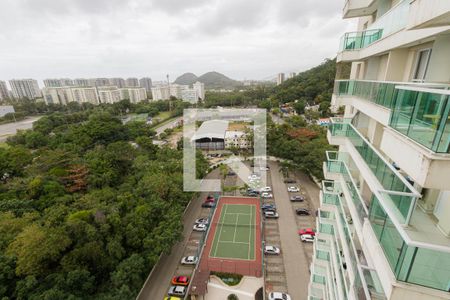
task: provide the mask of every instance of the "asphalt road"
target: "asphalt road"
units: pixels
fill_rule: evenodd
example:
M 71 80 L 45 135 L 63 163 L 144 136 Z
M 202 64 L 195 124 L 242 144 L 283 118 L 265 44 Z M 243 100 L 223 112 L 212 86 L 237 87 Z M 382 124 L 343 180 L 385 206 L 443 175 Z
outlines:
M 17 130 L 23 130 L 32 128 L 32 125 L 34 121 L 38 120 L 42 116 L 39 116 L 35 117 L 28 117 L 23 120 L 16 122 L 4 124 L 0 125 L 0 142 L 1 142 L 5 141 L 8 137 L 16 134 Z
M 309 270 L 309 263 L 312 245 L 306 245 L 301 242 L 297 233 L 298 230 L 297 217 L 293 208 L 293 205 L 289 199 L 290 195 L 287 191 L 287 187 L 283 180 L 283 176 L 278 170 L 279 168 L 277 162 L 269 162 L 271 170 L 270 174 L 274 197 L 278 212 L 280 216 L 278 220 L 278 225 L 285 273 L 288 292 L 293 299 L 298 300 L 307 299 L 307 290 L 310 277 Z M 308 184 L 310 191 L 315 194 L 314 186 Z M 300 184 L 304 186 L 303 179 Z M 306 177 L 305 181 L 310 179 Z
M 176 274 L 190 275 L 193 269 L 193 266 L 184 266 L 180 273 L 181 264 L 180 266 L 181 258 L 186 255 L 193 255 L 191 247 L 192 239 L 199 240 L 200 234 L 192 231 L 192 226 L 194 222 L 201 214 L 202 210 L 201 206 L 202 202 L 206 197 L 208 193 L 201 193 L 199 197 L 192 201 L 185 213 L 183 223 L 184 223 L 183 240 L 174 245 L 170 254 L 168 255 L 163 255 L 152 274 L 151 278 L 145 283 L 141 293 L 137 299 L 142 300 L 146 300 L 163 299 L 166 295 L 172 276 Z M 207 179 L 219 178 L 219 168 L 207 175 Z
M 156 128 L 155 131 L 156 131 L 158 135 L 164 131 L 165 129 L 170 128 L 175 128 L 178 123 L 178 122 L 182 120 L 182 117 L 180 116 L 169 122 L 161 126 Z

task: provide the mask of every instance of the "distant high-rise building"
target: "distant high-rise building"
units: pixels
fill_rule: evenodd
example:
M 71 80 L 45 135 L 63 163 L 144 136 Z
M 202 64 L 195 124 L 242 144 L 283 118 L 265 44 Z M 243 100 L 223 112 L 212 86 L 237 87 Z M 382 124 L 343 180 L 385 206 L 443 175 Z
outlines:
M 168 86 L 166 85 L 158 85 L 160 86 L 155 86 L 151 88 L 152 95 L 152 99 L 155 100 L 168 100 L 170 97 L 170 91 Z
M 277 85 L 279 85 L 285 81 L 285 74 L 283 73 L 279 73 L 277 76 Z
M 296 73 L 294 72 L 290 72 L 288 76 L 288 79 L 290 79 L 296 76 Z
M 100 104 L 101 103 L 113 103 L 118 102 L 121 100 L 120 96 L 120 92 L 118 88 L 115 86 L 102 86 L 104 87 L 99 87 L 97 90 L 99 97 Z
M 151 78 L 147 77 L 146 77 L 139 79 L 139 83 L 140 87 L 145 88 L 147 93 L 150 93 L 151 91 L 152 86 L 152 82 Z
M 74 79 L 74 86 L 86 87 L 90 86 L 94 86 L 93 82 L 91 80 L 83 78 L 76 78 L 78 79 Z
M 126 86 L 129 87 L 139 87 L 139 82 L 138 78 L 127 78 L 126 81 Z
M 44 82 L 44 86 L 47 87 L 60 87 L 69 86 L 73 86 L 73 80 L 66 78 L 63 78 L 59 79 L 45 79 Z
M 38 85 L 37 81 L 33 79 L 14 79 L 9 81 L 12 90 L 13 96 L 13 97 L 18 99 L 23 98 L 34 99 L 42 97 L 42 95 Z
M 147 96 L 145 88 L 141 88 L 137 87 L 138 88 L 128 88 L 128 93 L 130 102 L 133 103 L 137 103 L 139 102 L 147 99 Z
M 5 99 L 10 98 L 10 94 L 5 81 L 0 81 L 0 100 L 1 100 Z
M 206 99 L 205 98 L 205 84 L 198 81 L 193 84 L 193 89 L 197 91 L 198 95 L 198 99 L 199 98 L 202 100 Z
M 94 78 L 95 82 L 94 86 L 98 87 L 109 86 L 110 84 L 110 82 L 108 78 Z
M 187 85 L 171 84 L 170 87 L 170 96 L 172 96 L 178 99 L 181 99 L 181 94 L 182 90 L 188 88 L 188 86 Z
M 126 85 L 125 80 L 122 78 L 110 78 L 109 81 L 109 85 L 118 87 L 119 88 L 124 88 Z
M 66 105 L 70 102 L 74 101 L 80 103 L 90 103 L 95 105 L 99 103 L 99 99 L 96 87 L 45 87 L 43 90 L 43 97 L 46 104 L 55 104 Z

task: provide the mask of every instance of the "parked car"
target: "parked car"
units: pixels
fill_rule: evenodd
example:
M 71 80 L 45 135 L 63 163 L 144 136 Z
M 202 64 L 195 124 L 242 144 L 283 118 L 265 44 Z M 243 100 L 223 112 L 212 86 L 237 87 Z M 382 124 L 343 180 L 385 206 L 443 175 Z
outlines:
M 198 257 L 194 256 L 185 256 L 187 257 L 183 257 L 181 261 L 181 264 L 189 265 L 193 265 L 197 263 L 198 261 Z
M 193 230 L 196 231 L 201 232 L 205 232 L 207 229 L 207 225 L 205 224 L 196 224 L 193 226 Z
M 187 276 L 174 276 L 171 281 L 172 285 L 178 285 L 187 286 L 189 283 L 189 279 L 191 279 Z
M 171 296 L 177 296 L 184 297 L 186 293 L 187 288 L 184 286 L 172 286 L 169 288 L 168 295 Z
M 316 233 L 314 229 L 310 228 L 305 228 L 307 229 L 300 229 L 298 232 L 299 235 L 309 234 L 310 235 L 315 236 Z
M 248 178 L 250 181 L 253 180 L 259 180 L 260 178 L 260 176 L 256 174 L 251 174 L 253 175 L 248 176 Z
M 273 194 L 272 193 L 264 192 L 261 194 L 261 198 L 268 199 L 273 198 Z
M 306 234 L 302 234 L 304 235 L 300 235 L 300 238 L 302 242 L 314 242 L 314 235 Z
M 296 180 L 294 179 L 288 178 L 284 180 L 284 183 L 296 183 Z
M 275 218 L 275 219 L 279 217 L 278 213 L 273 211 L 264 211 L 264 217 L 267 218 Z
M 236 173 L 232 171 L 230 171 L 226 174 L 229 176 L 236 176 Z
M 263 204 L 261 207 L 261 208 L 263 211 L 270 210 L 276 210 L 276 206 L 273 204 Z
M 215 203 L 213 202 L 203 202 L 201 206 L 205 208 L 210 208 L 215 207 Z
M 264 192 L 272 192 L 272 188 L 269 186 L 268 186 L 261 188 L 261 190 L 259 191 Z
M 300 208 L 296 209 L 296 214 L 299 215 L 310 215 L 310 211 L 307 209 L 303 208 Z
M 291 298 L 288 294 L 279 292 L 270 292 L 269 295 L 268 300 L 291 300 Z
M 269 245 L 268 245 L 264 247 L 264 253 L 270 255 L 279 255 L 280 253 L 280 249 L 277 247 Z
M 259 193 L 259 190 L 255 189 L 250 187 L 250 188 L 247 189 L 247 193 L 255 193 L 259 195 L 260 191 Z
M 195 220 L 195 224 L 207 224 L 209 223 L 209 219 L 205 217 L 201 218 L 199 218 Z
M 259 194 L 254 192 L 251 192 L 247 193 L 247 196 L 252 197 L 258 197 L 259 195 Z
M 169 296 L 170 297 L 165 297 L 164 300 L 181 300 L 183 299 L 179 297 Z
M 259 170 L 260 168 L 260 171 L 269 171 L 270 169 L 269 165 L 268 167 L 267 165 L 266 167 L 260 166 Z
M 295 186 L 289 186 L 288 188 L 288 192 L 299 192 L 299 188 Z
M 215 200 L 214 196 L 210 195 L 208 195 L 205 201 L 206 202 L 214 202 Z
M 303 202 L 305 199 L 305 197 L 300 195 L 295 195 L 290 197 L 290 201 L 295 202 Z

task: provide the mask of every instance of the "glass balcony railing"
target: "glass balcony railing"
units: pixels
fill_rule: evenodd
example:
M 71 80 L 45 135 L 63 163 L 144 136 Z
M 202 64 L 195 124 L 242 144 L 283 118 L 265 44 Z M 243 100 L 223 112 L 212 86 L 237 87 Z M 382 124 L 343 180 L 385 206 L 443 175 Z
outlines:
M 348 138 L 374 175 L 378 180 L 384 190 L 381 191 L 382 196 L 392 205 L 393 210 L 401 223 L 406 224 L 408 223 L 412 211 L 415 205 L 416 198 L 420 195 L 390 163 L 386 161 L 383 157 L 359 132 L 348 120 L 332 118 L 332 121 L 328 128 L 332 136 L 344 136 Z
M 375 30 L 370 30 L 354 32 L 350 32 L 346 33 L 341 37 L 340 46 L 340 51 L 356 50 L 367 47 L 367 46 L 380 39 L 382 35 L 382 29 L 373 29 Z
M 450 284 L 450 253 L 427 248 L 408 245 L 386 212 L 381 205 L 378 198 L 374 197 L 371 203 L 369 219 L 376 236 L 395 275 L 398 280 L 449 292 Z
M 369 30 L 383 29 L 383 38 L 388 36 L 406 27 L 408 20 L 409 7 L 411 0 L 403 0 L 386 12 L 367 28 Z
M 390 109 L 393 105 L 394 99 L 395 85 L 399 83 L 389 82 L 376 81 L 354 80 L 337 80 L 335 83 L 334 92 L 336 96 L 354 96 L 374 103 Z
M 407 86 L 396 86 L 396 92 L 395 103 L 392 108 L 392 112 L 389 125 L 396 130 L 431 150 L 440 153 L 450 153 L 450 90 L 446 89 L 440 89 L 422 88 Z

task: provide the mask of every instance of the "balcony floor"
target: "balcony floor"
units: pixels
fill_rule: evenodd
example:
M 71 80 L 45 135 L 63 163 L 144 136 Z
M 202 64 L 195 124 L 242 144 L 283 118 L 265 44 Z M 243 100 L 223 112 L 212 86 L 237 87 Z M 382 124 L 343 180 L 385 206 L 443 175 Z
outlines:
M 410 225 L 404 229 L 409 237 L 414 241 L 428 244 L 430 243 L 435 244 L 441 246 L 450 248 L 450 238 L 445 236 L 439 229 L 435 223 L 429 215 L 424 212 L 421 208 L 417 207 L 416 208 L 411 218 Z

